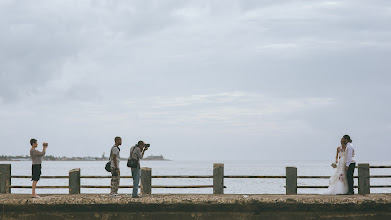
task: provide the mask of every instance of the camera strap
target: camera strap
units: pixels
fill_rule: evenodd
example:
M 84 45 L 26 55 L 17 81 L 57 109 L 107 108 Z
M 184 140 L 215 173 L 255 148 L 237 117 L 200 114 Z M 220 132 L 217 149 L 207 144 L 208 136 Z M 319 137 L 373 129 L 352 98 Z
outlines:
M 130 159 L 134 158 L 132 156 L 132 155 L 134 151 L 137 146 L 138 145 L 134 146 L 132 152 L 130 154 Z

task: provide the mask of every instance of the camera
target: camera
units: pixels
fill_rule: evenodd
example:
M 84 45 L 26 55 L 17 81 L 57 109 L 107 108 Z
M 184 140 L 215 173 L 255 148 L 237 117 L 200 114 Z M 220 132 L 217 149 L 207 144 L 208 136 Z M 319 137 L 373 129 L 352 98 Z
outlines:
M 48 145 L 48 143 L 45 143 L 42 145 L 47 147 Z
M 145 148 L 149 148 L 150 146 L 150 144 L 145 144 Z

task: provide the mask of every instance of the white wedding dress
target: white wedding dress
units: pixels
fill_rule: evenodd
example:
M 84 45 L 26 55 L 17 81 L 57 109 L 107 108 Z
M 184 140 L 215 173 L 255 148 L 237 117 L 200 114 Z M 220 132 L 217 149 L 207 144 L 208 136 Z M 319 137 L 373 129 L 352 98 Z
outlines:
M 333 195 L 342 194 L 347 194 L 348 192 L 348 185 L 346 176 L 346 172 L 345 168 L 346 164 L 347 154 L 346 150 L 344 151 L 341 149 L 338 154 L 339 158 L 335 174 L 329 178 L 329 185 L 328 189 L 323 193 L 326 194 Z

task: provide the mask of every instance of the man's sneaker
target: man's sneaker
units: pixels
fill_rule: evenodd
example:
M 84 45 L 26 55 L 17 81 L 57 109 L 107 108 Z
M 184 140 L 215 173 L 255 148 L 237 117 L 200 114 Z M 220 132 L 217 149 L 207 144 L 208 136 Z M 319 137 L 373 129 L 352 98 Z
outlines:
M 110 194 L 110 197 L 117 198 L 119 198 L 122 197 L 117 194 Z

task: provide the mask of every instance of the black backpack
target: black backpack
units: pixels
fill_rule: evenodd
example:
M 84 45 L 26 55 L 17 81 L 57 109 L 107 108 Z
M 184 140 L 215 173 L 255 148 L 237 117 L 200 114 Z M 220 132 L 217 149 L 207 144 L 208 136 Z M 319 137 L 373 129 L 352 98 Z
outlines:
M 111 161 L 110 160 L 106 163 L 105 168 L 105 169 L 107 172 L 111 172 Z
M 119 148 L 116 146 L 114 146 L 111 148 L 109 160 L 106 164 L 105 166 L 105 170 L 108 172 L 111 172 L 111 163 L 112 149 L 115 147 Z

